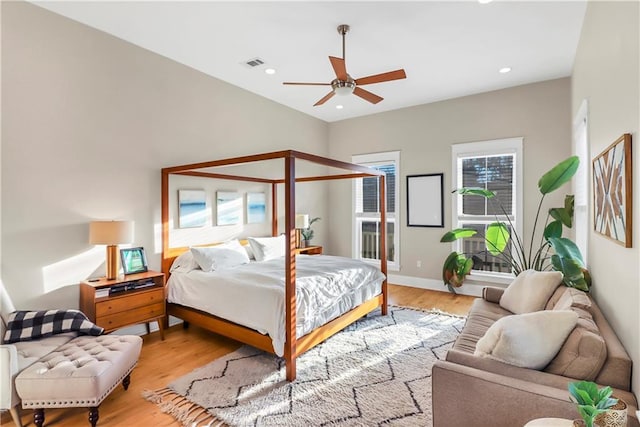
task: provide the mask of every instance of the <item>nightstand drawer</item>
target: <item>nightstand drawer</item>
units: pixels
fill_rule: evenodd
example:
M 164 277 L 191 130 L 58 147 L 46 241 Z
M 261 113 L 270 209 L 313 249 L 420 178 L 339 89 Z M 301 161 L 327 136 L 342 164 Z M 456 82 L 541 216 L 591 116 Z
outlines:
M 123 312 L 127 312 L 134 308 L 147 306 L 153 304 L 160 303 L 164 304 L 164 289 L 155 289 L 155 290 L 132 294 L 122 294 L 123 298 L 112 298 L 106 301 L 96 303 L 96 317 L 101 317 Z
M 108 331 L 122 327 L 155 319 L 164 316 L 165 310 L 165 306 L 164 301 L 155 304 L 128 310 L 126 312 L 118 313 L 108 316 L 99 317 L 96 322 L 98 325 L 103 327 Z

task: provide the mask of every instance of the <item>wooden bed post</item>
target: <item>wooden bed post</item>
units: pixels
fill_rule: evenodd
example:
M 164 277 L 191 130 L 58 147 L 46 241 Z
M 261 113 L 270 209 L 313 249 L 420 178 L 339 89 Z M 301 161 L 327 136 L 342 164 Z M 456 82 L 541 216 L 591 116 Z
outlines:
M 278 221 L 277 217 L 278 213 L 277 204 L 277 183 L 273 182 L 275 183 L 272 183 L 272 236 L 277 236 L 278 228 Z
M 380 230 L 381 235 L 380 244 L 381 271 L 385 276 L 382 286 L 383 301 L 381 310 L 382 315 L 386 315 L 388 310 L 387 279 L 387 249 L 386 212 L 386 180 L 384 175 L 381 175 L 379 179 L 380 189 L 380 197 L 379 206 L 381 223 Z
M 296 248 L 295 235 L 295 159 L 290 153 L 285 159 L 285 235 L 288 242 L 288 249 L 285 253 L 285 345 L 286 375 L 287 381 L 294 381 L 296 377 L 296 348 L 297 340 L 296 327 L 297 323 L 296 318 L 296 259 L 295 250 Z
M 169 201 L 169 173 L 164 169 L 162 169 L 161 188 L 161 213 L 162 247 L 162 255 L 161 268 L 164 274 L 168 274 L 168 270 L 164 272 L 165 268 L 164 261 L 167 257 L 169 246 L 169 207 L 168 209 Z

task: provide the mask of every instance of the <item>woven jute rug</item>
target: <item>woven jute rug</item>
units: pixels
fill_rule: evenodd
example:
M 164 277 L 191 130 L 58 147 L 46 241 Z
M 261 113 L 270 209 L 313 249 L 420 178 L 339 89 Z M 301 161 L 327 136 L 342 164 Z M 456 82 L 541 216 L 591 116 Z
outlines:
M 389 315 L 383 316 L 375 311 L 297 359 L 297 379 L 291 383 L 286 382 L 283 359 L 247 346 L 214 361 L 176 380 L 161 390 L 143 392 L 143 396 L 187 426 L 225 425 L 234 426 L 371 426 L 384 424 L 394 426 L 431 426 L 431 367 L 436 360 L 443 358 L 464 324 L 464 318 L 431 311 L 423 311 L 399 307 L 389 307 Z

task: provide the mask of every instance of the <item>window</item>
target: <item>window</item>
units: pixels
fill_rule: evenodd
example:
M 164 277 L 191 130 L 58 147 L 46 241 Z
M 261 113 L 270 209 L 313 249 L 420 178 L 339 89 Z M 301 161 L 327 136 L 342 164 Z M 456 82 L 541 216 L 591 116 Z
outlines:
M 468 187 L 482 188 L 495 192 L 497 196 L 492 199 L 476 196 L 466 196 L 458 195 L 452 198 L 453 228 L 472 228 L 479 232 L 476 236 L 454 242 L 454 250 L 463 252 L 474 261 L 472 275 L 485 280 L 513 274 L 509 265 L 498 257 L 493 257 L 486 249 L 483 237 L 487 226 L 497 219 L 513 226 L 518 234 L 522 236 L 522 138 L 505 139 L 452 145 L 453 174 L 452 181 L 453 188 Z
M 353 229 L 353 258 L 374 262 L 380 260 L 380 244 L 379 177 L 354 179 L 353 201 L 354 217 Z M 399 199 L 399 151 L 391 152 L 352 156 L 352 162 L 358 164 L 384 171 L 386 175 L 386 186 L 387 250 L 388 269 L 399 270 L 399 234 L 397 226 Z
M 574 211 L 575 242 L 579 249 L 586 264 L 587 261 L 588 239 L 589 230 L 588 221 L 589 171 L 591 166 L 591 162 L 589 157 L 587 116 L 588 110 L 586 101 L 583 101 L 574 122 L 573 136 L 574 140 L 574 152 L 579 158 L 580 164 L 575 176 L 574 187 L 575 200 Z

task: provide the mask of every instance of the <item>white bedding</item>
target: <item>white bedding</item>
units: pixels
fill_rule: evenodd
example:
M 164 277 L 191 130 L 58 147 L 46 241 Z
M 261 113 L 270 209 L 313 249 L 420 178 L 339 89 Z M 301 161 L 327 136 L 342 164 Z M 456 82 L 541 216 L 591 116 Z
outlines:
M 195 308 L 269 335 L 272 340 L 275 353 L 281 357 L 284 352 L 285 334 L 284 285 L 284 257 L 276 259 L 246 264 L 227 270 L 208 272 L 194 270 L 187 273 L 173 272 L 168 282 L 168 302 Z M 296 260 L 297 334 L 300 337 L 357 306 L 380 293 L 384 276 L 379 269 L 361 261 L 349 258 L 321 255 L 297 255 Z

